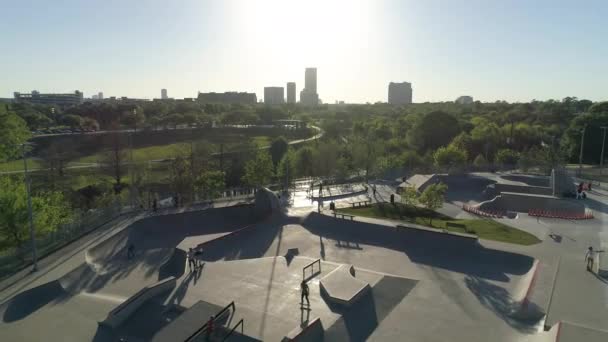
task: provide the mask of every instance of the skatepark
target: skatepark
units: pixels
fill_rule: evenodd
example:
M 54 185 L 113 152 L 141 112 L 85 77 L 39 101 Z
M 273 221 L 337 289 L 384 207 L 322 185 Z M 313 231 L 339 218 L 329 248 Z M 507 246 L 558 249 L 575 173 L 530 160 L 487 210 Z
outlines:
M 600 246 L 605 211 L 603 191 L 590 192 L 585 206 L 594 210 L 594 220 L 574 221 L 529 217 L 524 212 L 497 220 L 534 234 L 543 242 L 529 247 L 417 229 L 398 228 L 394 221 L 357 217 L 352 220 L 333 217 L 319 202 L 334 202 L 339 207 L 361 200 L 384 201 L 395 192 L 395 185 L 383 182 L 374 185 L 374 193 L 366 186 L 340 187 L 310 194 L 303 190 L 294 192 L 288 201 L 262 190 L 255 203 L 160 215 L 141 214 L 112 223 L 108 234 L 57 262 L 44 273 L 2 291 L 0 340 L 125 341 L 186 341 L 205 340 L 207 319 L 214 314 L 217 327 L 213 340 L 274 341 L 290 340 L 313 341 L 446 341 L 604 341 L 608 335 L 607 282 L 597 275 L 584 271 L 583 258 L 586 245 Z M 442 213 L 455 217 L 471 217 L 461 205 L 478 205 L 488 200 L 484 193 L 490 184 L 502 184 L 498 188 L 514 190 L 507 185 L 548 187 L 546 179 L 535 179 L 506 175 L 482 174 L 463 180 L 451 180 Z M 185 257 L 188 248 L 202 248 L 200 268 L 191 273 Z M 300 281 L 307 279 L 310 289 L 310 306 L 300 304 Z M 127 246 L 134 245 L 134 257 L 128 258 Z

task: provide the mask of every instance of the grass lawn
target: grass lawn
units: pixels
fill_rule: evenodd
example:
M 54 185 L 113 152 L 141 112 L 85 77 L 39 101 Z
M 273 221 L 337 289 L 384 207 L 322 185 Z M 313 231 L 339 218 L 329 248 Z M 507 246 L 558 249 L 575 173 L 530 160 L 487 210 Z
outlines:
M 401 203 L 392 204 L 384 203 L 382 204 L 374 204 L 370 207 L 358 208 L 351 208 L 339 209 L 340 212 L 358 216 L 393 219 L 434 228 L 445 229 L 456 232 L 465 233 L 464 229 L 449 227 L 445 227 L 447 222 L 462 224 L 466 226 L 468 232 L 476 234 L 479 238 L 524 245 L 533 245 L 541 241 L 533 235 L 515 228 L 500 223 L 493 220 L 485 219 L 454 219 L 436 212 L 423 208 L 408 206 Z
M 23 159 L 19 159 L 17 160 L 13 160 L 8 162 L 0 163 L 0 172 L 18 171 L 22 171 L 23 169 Z M 41 167 L 40 163 L 36 160 L 29 157 L 27 161 L 28 169 L 34 169 L 39 168 Z

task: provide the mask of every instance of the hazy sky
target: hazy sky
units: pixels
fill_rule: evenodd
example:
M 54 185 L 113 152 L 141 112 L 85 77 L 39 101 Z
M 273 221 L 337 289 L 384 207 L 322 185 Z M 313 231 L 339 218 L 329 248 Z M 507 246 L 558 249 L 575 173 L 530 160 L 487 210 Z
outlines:
M 0 26 L 0 97 L 12 97 L 13 91 L 70 92 L 78 88 L 88 97 L 102 90 L 106 96 L 160 97 L 160 88 L 167 88 L 170 97 L 195 97 L 198 91 L 253 91 L 262 99 L 264 86 L 284 86 L 287 81 L 296 81 L 298 94 L 304 85 L 304 67 L 318 67 L 318 92 L 324 102 L 333 103 L 336 99 L 351 102 L 386 101 L 389 81 L 412 81 L 415 102 L 454 100 L 457 96 L 466 94 L 483 101 L 524 101 L 572 96 L 594 100 L 608 100 L 608 1 L 516 0 L 435 1 L 379 0 L 362 1 L 314 0 L 295 1 L 289 0 L 137 0 L 37 0 L 0 0 L 1 15 Z

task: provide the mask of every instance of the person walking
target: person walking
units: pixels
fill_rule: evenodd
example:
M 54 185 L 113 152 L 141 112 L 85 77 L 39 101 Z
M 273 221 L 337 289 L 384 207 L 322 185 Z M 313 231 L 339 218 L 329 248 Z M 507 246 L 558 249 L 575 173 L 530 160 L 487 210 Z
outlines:
M 587 251 L 586 255 L 585 256 L 587 271 L 589 271 L 593 272 L 593 266 L 596 252 L 594 251 L 593 247 L 590 246 Z
M 127 249 L 127 257 L 129 260 L 135 256 L 135 251 L 134 253 L 135 247 L 133 243 L 130 243 Z
M 304 305 L 304 299 L 306 299 L 307 305 L 310 306 L 309 297 L 309 287 L 306 282 L 307 281 L 303 280 L 300 285 L 301 289 L 301 305 Z
M 196 263 L 194 259 L 194 252 L 192 248 L 189 248 L 188 252 L 187 253 L 188 264 L 190 272 L 191 272 L 196 269 Z

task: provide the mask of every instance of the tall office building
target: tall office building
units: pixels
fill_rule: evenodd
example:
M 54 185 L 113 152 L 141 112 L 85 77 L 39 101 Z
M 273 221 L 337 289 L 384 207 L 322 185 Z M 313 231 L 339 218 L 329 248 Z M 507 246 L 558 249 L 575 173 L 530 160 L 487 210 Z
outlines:
M 296 102 L 296 83 L 294 82 L 288 82 L 287 85 L 287 103 L 291 104 L 295 104 Z
M 305 68 L 305 87 L 300 93 L 300 103 L 307 106 L 314 106 L 318 105 L 319 101 L 319 97 L 317 93 L 317 68 Z
M 161 99 L 168 99 L 167 93 L 167 89 L 161 89 Z
M 103 100 L 104 98 L 103 92 L 98 92 L 98 98 L 99 100 Z
M 399 83 L 393 82 L 389 82 L 388 101 L 389 104 L 399 105 L 410 104 L 412 103 L 412 90 L 411 83 L 405 82 Z
M 270 105 L 283 104 L 284 102 L 284 88 L 282 87 L 265 87 L 264 90 L 264 103 Z

